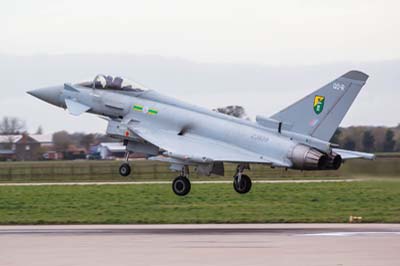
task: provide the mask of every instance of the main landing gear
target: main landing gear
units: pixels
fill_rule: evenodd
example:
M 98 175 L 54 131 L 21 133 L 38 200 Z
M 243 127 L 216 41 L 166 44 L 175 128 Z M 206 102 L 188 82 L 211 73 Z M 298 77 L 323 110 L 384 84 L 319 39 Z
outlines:
M 189 178 L 188 179 L 189 174 L 189 170 L 188 166 L 183 166 L 180 176 L 176 177 L 173 182 L 172 185 L 172 189 L 175 194 L 179 196 L 184 196 L 188 194 L 190 192 L 191 188 L 191 184 Z
M 119 174 L 124 177 L 129 176 L 131 172 L 131 167 L 129 163 L 129 153 L 130 155 L 129 151 L 126 151 L 125 156 L 125 162 L 120 166 L 119 170 Z
M 246 169 L 250 169 L 249 165 L 247 164 L 240 164 L 242 165 L 238 165 L 236 172 L 234 176 L 234 180 L 233 185 L 235 191 L 241 194 L 243 194 L 247 193 L 251 190 L 252 184 L 251 180 L 249 177 L 249 176 L 243 174 L 243 171 Z
M 234 177 L 233 185 L 234 189 L 237 193 L 242 194 L 248 193 L 251 189 L 252 185 L 251 179 L 247 175 L 243 174 L 244 170 L 250 169 L 248 164 L 240 164 L 237 168 Z M 180 175 L 173 180 L 172 185 L 172 189 L 175 194 L 179 196 L 185 196 L 190 192 L 191 188 L 191 184 L 189 178 L 189 167 L 185 165 L 182 168 Z M 120 175 L 125 177 L 131 174 L 131 167 L 129 164 L 129 152 L 126 152 L 125 158 L 125 162 L 120 166 L 119 171 Z
M 249 164 L 240 164 L 237 168 L 234 178 L 233 186 L 235 191 L 241 194 L 247 193 L 251 190 L 252 184 L 251 180 L 248 175 L 243 174 L 244 170 L 250 169 Z M 179 196 L 185 196 L 190 192 L 191 188 L 191 184 L 189 178 L 188 179 L 189 174 L 189 170 L 188 166 L 183 166 L 181 172 L 180 176 L 175 178 L 172 184 L 172 189 L 175 194 Z

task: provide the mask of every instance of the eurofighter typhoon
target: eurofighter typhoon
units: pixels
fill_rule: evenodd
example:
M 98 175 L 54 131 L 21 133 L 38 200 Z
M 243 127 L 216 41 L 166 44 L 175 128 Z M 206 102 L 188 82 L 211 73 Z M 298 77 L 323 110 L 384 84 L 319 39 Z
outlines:
M 123 140 L 126 150 L 126 159 L 119 169 L 121 176 L 130 176 L 131 168 L 128 161 L 130 152 L 145 153 L 148 159 L 166 162 L 171 165 L 171 169 L 181 173 L 173 180 L 172 187 L 175 194 L 183 196 L 190 192 L 191 186 L 189 179 L 189 166 L 193 166 L 199 175 L 224 175 L 224 163 L 233 163 L 238 165 L 233 180 L 233 187 L 237 193 L 248 193 L 252 187 L 251 179 L 243 172 L 250 169 L 250 164 L 261 164 L 288 169 L 307 170 L 337 170 L 345 160 L 357 158 L 374 159 L 373 154 L 344 150 L 329 141 L 368 78 L 368 75 L 358 71 L 350 71 L 270 117 L 257 116 L 255 122 L 236 118 L 187 103 L 145 88 L 118 76 L 98 75 L 91 81 L 37 89 L 27 92 L 46 102 L 68 110 L 69 114 L 76 115 L 88 112 L 108 119 L 107 135 Z

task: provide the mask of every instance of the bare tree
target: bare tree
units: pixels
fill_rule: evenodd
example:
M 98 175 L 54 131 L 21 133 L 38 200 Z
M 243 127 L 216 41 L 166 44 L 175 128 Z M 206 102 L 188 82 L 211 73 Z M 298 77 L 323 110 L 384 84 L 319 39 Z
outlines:
M 343 148 L 349 150 L 354 150 L 356 146 L 356 144 L 354 140 L 351 137 L 347 137 L 344 139 Z
M 61 131 L 53 134 L 53 141 L 56 151 L 62 152 L 63 151 L 67 150 L 69 146 L 71 143 L 71 139 L 69 134 L 65 131 Z
M 23 133 L 25 130 L 26 132 L 26 126 L 25 121 L 22 120 L 16 117 L 11 117 L 5 116 L 0 122 L 0 135 L 17 135 Z
M 366 130 L 363 135 L 362 140 L 363 147 L 364 151 L 368 152 L 372 152 L 374 150 L 375 140 L 374 135 L 373 135 L 371 130 Z
M 395 148 L 396 142 L 394 139 L 394 134 L 393 130 L 389 129 L 388 128 L 385 134 L 384 148 L 383 146 L 384 153 L 385 152 L 393 152 L 394 148 Z
M 337 129 L 331 139 L 330 142 L 336 144 L 340 144 L 340 142 L 342 134 L 342 130 L 341 128 L 337 128 Z
M 39 135 L 43 134 L 43 127 L 40 125 L 37 129 L 35 133 L 36 134 L 41 134 Z
M 80 143 L 78 143 L 82 146 L 83 146 L 87 151 L 94 142 L 95 140 L 95 135 L 93 134 L 86 134 L 80 139 Z

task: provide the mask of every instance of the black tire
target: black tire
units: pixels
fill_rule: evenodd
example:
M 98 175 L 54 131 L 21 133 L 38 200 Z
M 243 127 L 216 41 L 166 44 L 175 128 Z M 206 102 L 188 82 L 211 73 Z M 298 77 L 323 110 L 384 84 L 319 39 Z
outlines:
M 190 191 L 191 189 L 191 185 L 190 180 L 186 177 L 180 176 L 176 178 L 175 178 L 172 184 L 172 189 L 175 194 L 179 196 L 183 196 L 187 195 Z
M 119 173 L 120 175 L 125 177 L 130 175 L 131 171 L 131 168 L 129 164 L 128 163 L 124 163 L 120 166 L 119 171 Z
M 248 177 L 250 176 L 244 175 L 242 173 L 240 183 L 239 183 L 237 175 L 234 179 L 233 186 L 235 191 L 240 194 L 244 194 L 249 192 L 251 190 L 252 184 L 251 179 Z

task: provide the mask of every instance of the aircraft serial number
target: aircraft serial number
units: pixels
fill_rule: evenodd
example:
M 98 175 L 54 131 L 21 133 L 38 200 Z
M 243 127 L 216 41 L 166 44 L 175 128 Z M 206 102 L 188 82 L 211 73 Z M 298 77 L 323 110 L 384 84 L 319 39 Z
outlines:
M 269 138 L 264 136 L 258 135 L 251 135 L 251 139 L 256 140 L 254 141 L 264 142 L 268 142 L 269 140 Z

